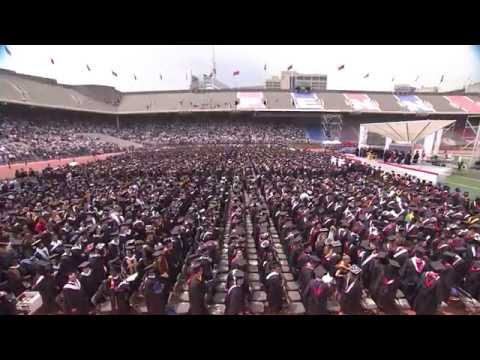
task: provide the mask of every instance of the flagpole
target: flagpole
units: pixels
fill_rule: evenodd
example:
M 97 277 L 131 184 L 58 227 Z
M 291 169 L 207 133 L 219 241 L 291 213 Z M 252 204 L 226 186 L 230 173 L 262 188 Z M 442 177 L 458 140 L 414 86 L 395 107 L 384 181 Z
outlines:
M 212 86 L 215 82 L 216 76 L 216 71 L 215 54 L 215 45 L 212 45 L 212 67 L 213 65 L 212 74 L 213 72 Z

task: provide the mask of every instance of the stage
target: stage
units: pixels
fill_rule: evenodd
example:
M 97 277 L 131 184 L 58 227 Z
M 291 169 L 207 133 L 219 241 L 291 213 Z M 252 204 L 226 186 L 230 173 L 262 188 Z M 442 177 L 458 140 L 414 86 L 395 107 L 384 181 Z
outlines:
M 380 167 L 384 171 L 389 172 L 393 171 L 396 173 L 412 175 L 423 180 L 430 181 L 435 185 L 439 182 L 443 182 L 446 177 L 450 176 L 452 172 L 452 168 L 421 164 L 408 165 L 393 163 L 386 163 L 382 160 L 368 160 L 368 159 L 349 154 L 345 154 L 346 157 L 352 160 L 361 162 L 376 167 Z

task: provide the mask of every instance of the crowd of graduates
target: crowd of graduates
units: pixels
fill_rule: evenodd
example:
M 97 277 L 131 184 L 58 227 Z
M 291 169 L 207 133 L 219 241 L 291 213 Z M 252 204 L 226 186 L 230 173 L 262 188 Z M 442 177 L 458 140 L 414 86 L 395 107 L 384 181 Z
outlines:
M 229 245 L 226 314 L 248 314 L 250 285 L 245 274 L 245 235 L 248 216 L 252 222 L 259 267 L 259 279 L 267 293 L 267 313 L 279 314 L 285 304 L 281 260 L 273 247 L 271 225 L 275 227 L 298 285 L 307 314 L 330 313 L 329 304 L 337 301 L 343 314 L 364 313 L 364 299 L 369 296 L 383 312 L 396 314 L 399 289 L 416 314 L 435 314 L 442 304 L 452 303 L 465 294 L 478 300 L 480 296 L 480 199 L 469 199 L 469 194 L 407 176 L 383 172 L 376 168 L 348 160 L 338 161 L 339 155 L 332 152 L 316 153 L 277 146 L 243 145 L 150 150 L 143 149 L 84 165 L 53 169 L 30 174 L 2 187 L 0 197 L 0 313 L 15 313 L 15 298 L 27 290 L 39 291 L 43 301 L 42 312 L 52 314 L 90 314 L 103 312 L 107 303 L 113 314 L 139 313 L 138 305 L 143 303 L 150 314 L 171 313 L 169 298 L 181 272 L 186 269 L 191 314 L 205 314 L 217 282 L 220 248 L 228 224 Z

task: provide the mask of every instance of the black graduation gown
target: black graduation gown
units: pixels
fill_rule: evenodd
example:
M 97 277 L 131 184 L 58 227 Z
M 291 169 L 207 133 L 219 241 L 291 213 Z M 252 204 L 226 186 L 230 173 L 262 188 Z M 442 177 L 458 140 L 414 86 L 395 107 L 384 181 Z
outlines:
M 166 284 L 160 277 L 156 276 L 154 277 L 146 277 L 144 285 L 144 291 L 145 301 L 148 313 L 156 315 L 164 314 L 166 301 L 167 301 Z
M 99 256 L 93 256 L 89 258 L 90 266 L 92 270 L 92 274 L 91 275 L 94 286 L 94 287 L 98 288 L 106 278 L 106 272 L 104 266 L 104 261 L 103 257 Z
M 464 286 L 465 290 L 469 292 L 473 298 L 474 298 L 480 301 L 480 271 L 469 271 L 466 277 Z
M 328 314 L 327 305 L 327 301 L 331 293 L 331 287 L 321 281 L 317 279 L 312 279 L 304 291 L 303 294 L 304 303 L 306 308 L 306 313 L 310 315 L 317 315 Z
M 89 300 L 83 289 L 79 286 L 70 286 L 73 284 L 67 283 L 63 289 L 63 294 L 65 303 L 65 310 L 67 314 L 88 314 L 89 308 Z M 80 284 L 80 282 L 77 283 Z
M 438 308 L 439 303 L 437 294 L 437 290 L 438 282 L 427 288 L 423 282 L 421 285 L 413 303 L 413 308 L 417 315 L 426 315 L 435 314 Z
M 409 256 L 408 251 L 407 251 L 395 257 L 395 254 L 393 254 L 392 259 L 398 262 L 401 268 L 409 258 Z
M 393 279 L 382 277 L 375 292 L 372 297 L 375 302 L 380 309 L 390 314 L 399 312 L 395 303 L 396 295 L 398 288 L 399 290 L 400 282 L 398 278 Z
M 340 305 L 343 313 L 348 314 L 357 314 L 362 312 L 361 302 L 362 294 L 362 281 L 360 277 L 357 277 L 353 286 L 349 289 L 351 283 L 346 282 L 343 290 L 342 288 Z
M 243 314 L 245 310 L 244 307 L 245 302 L 244 301 L 244 296 L 241 286 L 235 285 L 228 290 L 225 302 L 226 307 L 225 312 L 226 315 L 236 315 Z
M 10 298 L 5 295 L 0 297 L 0 316 L 5 315 L 16 315 L 17 313 L 15 302 L 13 298 Z
M 299 275 L 298 282 L 300 289 L 300 290 L 303 295 L 304 290 L 308 287 L 310 282 L 313 278 L 314 277 L 313 272 L 313 270 L 304 266 L 301 271 Z
M 266 278 L 265 286 L 267 291 L 267 299 L 269 306 L 270 311 L 273 313 L 277 313 L 281 311 L 283 304 L 283 296 L 281 280 L 279 275 L 271 273 Z
M 371 285 L 374 280 L 374 269 L 376 265 L 377 260 L 374 258 L 370 259 L 365 265 L 362 265 L 362 272 L 361 274 L 363 285 L 366 289 L 370 289 Z M 363 261 L 367 259 L 366 257 Z
M 58 272 L 57 271 L 56 278 L 57 285 L 59 288 L 63 288 L 63 287 L 68 280 L 68 273 L 72 271 L 76 271 L 77 268 L 74 263 L 71 257 L 69 256 L 65 256 L 60 260 Z
M 110 299 L 112 308 L 112 313 L 122 315 L 129 314 L 131 309 L 129 301 L 130 295 L 128 286 L 120 279 L 114 279 L 114 284 L 111 288 L 111 282 L 107 278 L 107 293 Z
M 32 291 L 37 291 L 41 294 L 43 304 L 42 308 L 42 312 L 46 314 L 50 314 L 54 313 L 57 309 L 56 299 L 57 291 L 56 283 L 53 277 L 49 275 L 44 275 L 42 278 L 38 277 L 36 278 L 32 287 Z
M 450 295 L 451 290 L 454 285 L 455 281 L 455 269 L 453 268 L 448 268 L 440 274 L 440 279 L 438 280 L 437 289 L 437 295 L 440 302 L 445 301 L 445 303 L 448 299 Z
M 196 315 L 206 315 L 208 312 L 205 303 L 206 286 L 205 282 L 200 280 L 193 276 L 189 284 L 189 293 L 190 305 L 189 314 Z
M 370 281 L 368 289 L 369 293 L 373 296 L 378 290 L 384 277 L 385 271 L 385 266 L 381 264 L 378 260 L 374 259 L 373 261 L 372 259 L 372 264 L 370 270 Z
M 418 290 L 419 285 L 421 281 L 420 278 L 421 274 L 417 273 L 417 272 L 410 258 L 405 262 L 403 266 L 400 270 L 400 288 L 404 294 L 410 304 L 413 304 L 415 298 Z
M 88 297 L 89 301 L 95 293 L 97 291 L 98 287 L 96 281 L 96 280 L 93 276 L 93 272 L 92 270 L 88 276 L 84 273 L 80 274 L 80 281 L 85 292 Z
M 16 296 L 18 296 L 25 291 L 25 288 L 23 284 L 21 272 L 17 269 L 9 269 L 7 272 L 7 288 Z

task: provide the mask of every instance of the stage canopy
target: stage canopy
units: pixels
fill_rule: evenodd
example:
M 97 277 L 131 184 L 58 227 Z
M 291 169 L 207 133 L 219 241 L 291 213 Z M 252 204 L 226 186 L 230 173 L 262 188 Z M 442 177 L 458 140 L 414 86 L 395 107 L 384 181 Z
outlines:
M 380 123 L 369 123 L 360 125 L 366 128 L 368 132 L 376 133 L 387 138 L 391 138 L 396 143 L 412 143 L 418 141 L 455 122 L 455 120 L 420 120 L 418 121 L 392 122 Z

